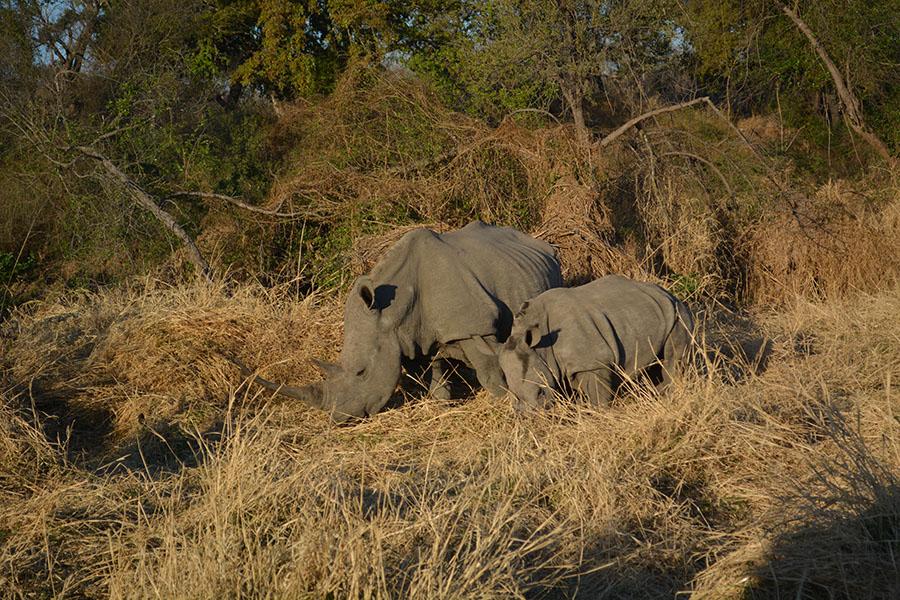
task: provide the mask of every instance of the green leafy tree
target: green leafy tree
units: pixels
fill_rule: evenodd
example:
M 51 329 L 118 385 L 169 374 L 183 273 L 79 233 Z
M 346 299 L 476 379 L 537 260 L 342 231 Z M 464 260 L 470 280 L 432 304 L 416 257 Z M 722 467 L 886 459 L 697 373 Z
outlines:
M 824 0 L 816 2 L 794 2 L 774 0 L 692 0 L 685 3 L 685 28 L 702 77 L 718 81 L 727 105 L 743 112 L 775 110 L 777 101 L 784 101 L 788 118 L 798 125 L 810 120 L 835 122 L 843 117 L 852 130 L 866 139 L 883 155 L 887 153 L 879 139 L 869 137 L 866 121 L 871 121 L 880 135 L 896 148 L 900 142 L 897 135 L 897 107 L 900 100 L 900 0 Z
M 238 95 L 247 85 L 282 98 L 328 93 L 351 59 L 362 56 L 377 63 L 392 51 L 413 48 L 428 37 L 423 28 L 435 11 L 446 8 L 447 2 L 412 2 L 404 0 L 217 0 L 207 13 L 200 30 L 200 40 L 195 57 L 196 64 L 210 75 L 227 78 Z
M 0 206 L 4 223 L 11 223 L 7 252 L 26 248 L 57 259 L 76 258 L 83 269 L 121 274 L 167 254 L 171 240 L 152 215 L 155 201 L 173 218 L 163 223 L 169 230 L 195 232 L 206 212 L 206 205 L 195 198 L 162 199 L 175 191 L 199 188 L 240 195 L 252 201 L 263 194 L 276 162 L 263 145 L 268 113 L 258 102 L 248 102 L 244 109 L 227 114 L 213 101 L 222 85 L 221 69 L 203 64 L 203 27 L 211 11 L 206 0 L 83 1 L 7 2 L 2 8 L 2 44 L 18 49 L 18 59 L 9 54 L 3 65 L 3 80 L 17 83 L 0 88 L 0 181 L 11 200 Z M 139 187 L 145 195 L 130 193 Z
M 482 112 L 491 112 L 489 106 L 494 103 L 501 111 L 529 106 L 546 108 L 560 98 L 582 138 L 588 138 L 587 106 L 605 96 L 613 88 L 622 92 L 628 83 L 641 87 L 642 76 L 654 61 L 664 62 L 672 52 L 672 26 L 663 16 L 662 0 L 564 0 L 557 2 L 538 0 L 493 0 L 464 4 L 450 25 L 458 28 L 450 42 L 434 50 L 429 57 L 432 68 L 454 81 L 470 102 Z

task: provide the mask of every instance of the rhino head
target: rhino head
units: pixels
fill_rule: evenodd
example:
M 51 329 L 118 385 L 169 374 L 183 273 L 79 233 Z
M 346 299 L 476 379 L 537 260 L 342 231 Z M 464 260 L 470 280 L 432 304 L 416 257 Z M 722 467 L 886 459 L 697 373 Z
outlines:
M 403 289 L 404 302 L 397 299 L 398 287 L 391 285 L 374 286 L 370 278 L 363 276 L 355 282 L 346 302 L 344 314 L 344 344 L 338 364 L 314 361 L 327 374 L 323 382 L 300 387 L 283 386 L 257 377 L 255 382 L 283 395 L 297 399 L 329 413 L 334 421 L 340 422 L 375 414 L 386 404 L 395 389 L 400 377 L 402 352 L 397 329 L 408 312 L 412 293 Z
M 504 374 L 509 390 L 514 397 L 513 404 L 515 411 L 520 412 L 545 407 L 550 401 L 550 388 L 556 380 L 553 372 L 549 367 L 543 350 L 550 346 L 552 335 L 542 336 L 537 325 L 523 326 L 518 322 L 498 354 L 499 364 Z

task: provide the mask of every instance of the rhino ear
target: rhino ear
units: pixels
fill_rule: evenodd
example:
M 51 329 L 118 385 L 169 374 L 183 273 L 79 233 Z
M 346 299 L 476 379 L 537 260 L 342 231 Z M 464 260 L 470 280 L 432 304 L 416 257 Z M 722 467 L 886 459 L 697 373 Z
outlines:
M 522 339 L 523 343 L 529 347 L 534 348 L 538 346 L 541 341 L 542 337 L 539 330 L 536 325 L 528 328 L 523 332 Z
M 515 315 L 517 317 L 523 315 L 528 308 L 529 306 L 529 301 L 525 301 L 518 310 Z
M 384 304 L 384 309 L 390 308 L 381 314 L 381 320 L 382 326 L 390 330 L 394 329 L 403 321 L 414 306 L 417 299 L 417 295 L 412 287 L 407 285 L 402 285 L 398 286 L 385 286 L 379 289 L 385 291 L 384 297 L 380 299 L 376 302 L 380 305 Z
M 368 277 L 364 276 L 359 278 L 358 289 L 358 293 L 361 299 L 367 308 L 372 309 L 375 307 L 375 294 L 372 281 Z
M 311 359 L 312 363 L 325 374 L 326 378 L 334 377 L 342 370 L 340 365 L 317 359 Z

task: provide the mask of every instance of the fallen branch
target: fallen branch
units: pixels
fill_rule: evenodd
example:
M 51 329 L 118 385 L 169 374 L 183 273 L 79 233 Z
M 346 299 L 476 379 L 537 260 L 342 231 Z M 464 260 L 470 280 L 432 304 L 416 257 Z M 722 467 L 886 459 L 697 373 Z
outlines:
M 170 197 L 194 197 L 221 200 L 247 211 L 268 216 L 283 218 L 302 218 L 308 216 L 308 212 L 304 211 L 286 213 L 275 210 L 270 210 L 249 204 L 237 198 L 230 196 L 221 194 L 205 192 L 196 192 L 182 191 L 171 194 Z
M 153 215 L 182 242 L 188 252 L 188 256 L 199 272 L 206 280 L 210 280 L 211 268 L 191 238 L 172 216 L 161 208 L 148 193 L 122 171 L 108 158 L 90 146 L 79 146 L 74 149 L 87 157 L 98 161 L 109 175 L 125 187 L 136 202 Z
M 633 118 L 600 140 L 597 144 L 601 149 L 606 147 L 625 133 L 640 123 L 648 119 L 656 116 L 690 107 L 703 102 L 711 102 L 706 96 L 685 102 L 656 109 Z
M 606 147 L 629 130 L 644 121 L 659 115 L 687 108 L 702 103 L 707 104 L 714 113 L 732 129 L 736 135 L 740 138 L 756 157 L 765 162 L 767 162 L 750 141 L 730 119 L 722 113 L 709 97 L 706 96 L 674 105 L 664 107 L 653 110 L 638 116 L 630 120 L 609 134 L 596 144 L 602 148 Z
M 703 103 L 707 104 L 720 119 L 725 122 L 728 126 L 761 162 L 766 167 L 768 179 L 782 192 L 790 207 L 792 214 L 799 225 L 803 226 L 802 216 L 800 212 L 799 205 L 792 197 L 791 191 L 785 188 L 774 175 L 771 162 L 758 151 L 751 142 L 730 119 L 719 110 L 709 97 L 704 96 L 693 100 L 670 106 L 660 108 L 643 114 L 630 120 L 602 139 L 597 145 L 603 148 L 635 126 L 643 121 L 653 117 Z M 730 189 L 720 172 L 717 173 L 726 185 Z M 711 162 L 700 159 L 709 166 L 713 166 Z M 691 155 L 692 158 L 700 158 L 695 155 Z

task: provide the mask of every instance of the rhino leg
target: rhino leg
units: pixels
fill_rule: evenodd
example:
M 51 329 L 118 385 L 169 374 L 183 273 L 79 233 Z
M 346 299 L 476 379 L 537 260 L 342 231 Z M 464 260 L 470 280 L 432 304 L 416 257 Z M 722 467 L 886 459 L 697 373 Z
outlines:
M 444 400 L 449 400 L 451 397 L 450 390 L 445 376 L 446 370 L 446 361 L 442 358 L 436 356 L 431 365 L 431 380 L 429 390 L 429 395 L 435 399 Z
M 504 376 L 499 364 L 498 355 L 499 346 L 494 339 L 490 338 L 475 337 L 457 342 L 463 352 L 469 365 L 475 370 L 477 378 L 482 387 L 495 397 L 502 398 L 506 396 L 506 384 Z
M 572 379 L 572 383 L 573 391 L 584 396 L 590 404 L 598 408 L 608 406 L 612 399 L 614 394 L 613 385 L 613 373 L 608 367 L 595 370 L 580 372 L 574 375 Z

